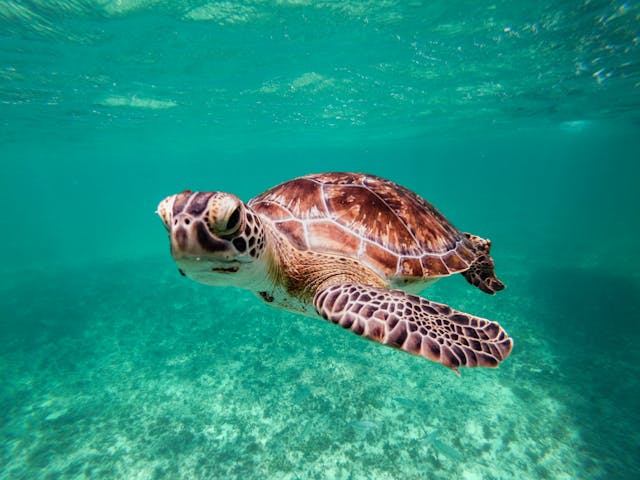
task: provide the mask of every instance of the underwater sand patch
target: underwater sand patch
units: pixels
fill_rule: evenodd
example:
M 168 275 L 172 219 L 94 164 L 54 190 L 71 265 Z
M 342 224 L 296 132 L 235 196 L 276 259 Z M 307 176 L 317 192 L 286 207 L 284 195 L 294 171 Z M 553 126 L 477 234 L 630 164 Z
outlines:
M 129 107 L 143 109 L 152 109 L 152 110 L 172 108 L 177 106 L 177 103 L 171 100 L 164 100 L 151 98 L 139 97 L 134 95 L 130 97 L 126 96 L 113 96 L 107 97 L 99 101 L 98 104 L 105 106 L 116 107 Z

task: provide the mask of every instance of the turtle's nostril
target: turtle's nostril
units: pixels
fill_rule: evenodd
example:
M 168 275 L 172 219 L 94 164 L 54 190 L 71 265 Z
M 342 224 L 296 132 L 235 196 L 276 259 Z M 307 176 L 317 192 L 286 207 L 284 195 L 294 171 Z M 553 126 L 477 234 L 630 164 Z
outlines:
M 189 226 L 193 221 L 193 219 L 189 216 L 184 214 L 180 214 L 176 216 L 175 216 L 173 220 L 173 224 L 174 228 L 178 228 L 180 226 Z

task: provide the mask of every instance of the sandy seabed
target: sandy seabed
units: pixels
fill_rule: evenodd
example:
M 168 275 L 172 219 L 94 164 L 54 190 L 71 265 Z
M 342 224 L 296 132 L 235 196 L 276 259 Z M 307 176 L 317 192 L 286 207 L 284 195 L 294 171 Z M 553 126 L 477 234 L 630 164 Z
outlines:
M 233 289 L 204 287 L 180 278 L 168 262 L 142 261 L 138 264 L 106 265 L 88 272 L 43 273 L 36 284 L 29 274 L 0 291 L 5 312 L 0 357 L 0 414 L 2 435 L 0 477 L 11 479 L 79 479 L 83 478 L 170 479 L 398 479 L 625 478 L 640 467 L 632 452 L 640 443 L 633 426 L 635 410 L 596 390 L 624 398 L 638 388 L 637 382 L 617 390 L 603 380 L 589 383 L 589 378 L 615 368 L 616 354 L 595 359 L 578 344 L 565 344 L 571 326 L 553 332 L 554 321 L 562 321 L 563 309 L 550 305 L 568 298 L 542 297 L 529 290 L 536 274 L 532 269 L 502 272 L 504 280 L 516 286 L 492 298 L 468 286 L 462 278 L 443 280 L 424 293 L 463 310 L 500 321 L 515 339 L 514 353 L 496 370 L 463 370 L 461 377 L 434 363 L 369 342 L 328 323 L 268 308 L 249 293 Z M 623 444 L 608 449 L 619 434 Z

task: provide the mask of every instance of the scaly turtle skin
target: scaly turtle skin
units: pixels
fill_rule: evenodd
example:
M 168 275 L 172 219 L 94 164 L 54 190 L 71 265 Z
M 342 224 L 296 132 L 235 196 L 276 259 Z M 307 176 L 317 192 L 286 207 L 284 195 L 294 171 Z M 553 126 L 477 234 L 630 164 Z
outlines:
M 169 234 L 172 254 L 182 274 L 207 285 L 233 285 L 253 291 L 264 301 L 277 307 L 326 319 L 367 338 L 441 363 L 457 372 L 459 367 L 495 367 L 511 353 L 513 341 L 497 323 L 465 313 L 414 295 L 441 277 L 460 272 L 472 285 L 491 295 L 505 287 L 495 276 L 489 240 L 458 231 L 440 212 L 416 194 L 390 181 L 375 176 L 353 173 L 323 173 L 294 179 L 277 186 L 245 203 L 232 194 L 217 192 L 185 192 L 165 198 L 158 206 L 158 212 Z

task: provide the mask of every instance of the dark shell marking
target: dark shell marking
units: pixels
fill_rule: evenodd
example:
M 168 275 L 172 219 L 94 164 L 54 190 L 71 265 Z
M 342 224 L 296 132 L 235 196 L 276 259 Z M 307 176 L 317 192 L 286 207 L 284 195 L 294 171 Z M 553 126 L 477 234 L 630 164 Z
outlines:
M 397 290 L 385 290 L 362 285 L 345 284 L 332 286 L 319 293 L 314 299 L 314 306 L 322 317 L 367 338 L 435 361 L 457 371 L 458 367 L 495 367 L 510 354 L 514 342 L 497 323 L 452 309 L 448 306 Z
M 325 173 L 298 178 L 277 186 L 251 200 L 248 205 L 258 213 L 272 220 L 278 231 L 285 235 L 297 249 L 346 256 L 360 260 L 388 278 L 399 277 L 421 278 L 443 276 L 467 270 L 476 259 L 474 244 L 429 203 L 414 193 L 390 181 L 372 175 L 343 173 Z

